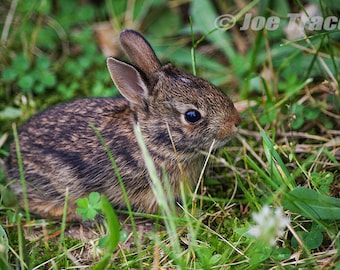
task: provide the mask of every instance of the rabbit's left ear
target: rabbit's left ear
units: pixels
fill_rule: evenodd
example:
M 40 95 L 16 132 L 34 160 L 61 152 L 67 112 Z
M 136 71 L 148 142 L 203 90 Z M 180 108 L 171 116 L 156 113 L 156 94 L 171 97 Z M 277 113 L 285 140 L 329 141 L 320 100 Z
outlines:
M 148 94 L 148 89 L 139 72 L 135 67 L 124 62 L 118 60 L 110 56 L 107 60 L 107 65 L 111 78 L 122 95 L 129 101 L 136 104 L 140 104 L 141 100 L 147 98 Z
M 136 66 L 148 76 L 149 76 L 156 72 L 161 68 L 161 64 L 150 44 L 146 41 L 142 35 L 137 32 L 133 30 L 123 30 L 120 35 L 120 41 L 123 49 L 129 58 L 132 64 Z

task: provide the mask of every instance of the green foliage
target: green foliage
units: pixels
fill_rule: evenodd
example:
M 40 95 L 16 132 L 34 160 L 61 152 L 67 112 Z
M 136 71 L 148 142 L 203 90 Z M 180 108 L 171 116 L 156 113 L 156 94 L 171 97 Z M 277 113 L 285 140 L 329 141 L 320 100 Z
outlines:
M 22 114 L 22 110 L 14 107 L 8 106 L 1 111 L 0 112 L 0 120 L 13 120 L 21 116 Z
M 47 105 L 84 95 L 102 95 L 106 96 L 115 94 L 108 75 L 103 81 L 101 74 L 106 74 L 105 59 L 99 51 L 93 41 L 94 34 L 90 26 L 96 18 L 96 14 L 99 10 L 90 5 L 79 5 L 75 2 L 61 1 L 53 8 L 49 1 L 37 1 L 33 3 L 19 2 L 16 10 L 18 23 L 13 27 L 6 50 L 6 57 L 0 72 L 0 87 L 9 91 L 1 92 L 0 98 L 11 101 L 7 104 L 0 104 L 0 110 L 5 117 L 10 113 L 14 105 L 10 99 L 10 95 L 26 95 L 30 98 L 33 94 L 38 102 L 37 106 Z M 93 93 L 91 86 L 100 76 L 101 84 L 97 84 Z M 27 46 L 20 47 L 20 43 L 13 42 L 16 39 L 23 40 Z M 54 92 L 55 97 L 51 100 L 44 98 Z M 23 116 L 18 113 L 10 115 L 12 119 Z M 31 14 L 28 16 L 20 16 L 20 14 Z M 80 53 L 72 53 L 76 50 Z
M 99 241 L 99 246 L 102 248 L 104 255 L 102 258 L 92 269 L 97 270 L 105 269 L 108 265 L 112 264 L 110 260 L 113 252 L 117 246 L 120 240 L 121 233 L 120 232 L 120 227 L 118 219 L 110 203 L 105 196 L 101 195 L 96 192 L 91 192 L 88 198 L 81 198 L 77 200 L 78 207 L 77 210 L 77 214 L 81 214 L 83 220 L 93 220 L 99 212 L 103 213 L 107 221 L 106 226 L 109 235 L 102 237 Z
M 272 253 L 271 252 L 271 256 L 274 260 L 278 261 L 282 261 L 288 259 L 291 255 L 292 254 L 290 249 L 288 248 L 279 247 L 279 248 L 274 249 Z
M 249 262 L 252 267 L 254 267 L 258 266 L 269 258 L 272 251 L 272 249 L 268 247 L 264 247 L 259 245 L 254 245 L 256 246 L 252 248 L 247 255 L 248 255 L 250 259 Z
M 9 84 L 13 87 L 17 87 L 21 89 L 24 93 L 28 93 L 32 92 L 36 94 L 43 94 L 47 88 L 55 87 L 56 83 L 56 78 L 54 74 L 50 71 L 51 63 L 49 58 L 45 56 L 41 56 L 36 58 L 34 63 L 32 65 L 29 60 L 26 56 L 22 54 L 18 54 L 14 58 L 11 66 L 3 70 L 2 75 L 2 81 Z
M 43 267 L 50 259 L 54 260 L 57 264 L 62 265 L 66 267 L 74 267 L 74 263 L 66 256 L 58 256 L 59 248 L 60 248 L 58 242 L 54 241 L 33 241 L 26 245 L 28 249 L 32 250 L 32 251 L 29 257 L 29 265 L 30 263 L 29 269 L 33 269 L 35 267 Z M 72 248 L 82 245 L 79 240 L 71 238 L 66 238 L 68 239 L 64 239 L 64 246 L 65 250 L 72 250 Z
M 195 251 L 196 251 L 197 255 L 200 259 L 199 263 L 196 265 L 200 268 L 206 269 L 210 269 L 215 266 L 221 261 L 222 255 L 220 254 L 213 254 L 215 253 L 213 249 L 210 247 L 197 247 Z
M 314 188 L 318 189 L 321 194 L 329 194 L 330 192 L 330 185 L 333 183 L 334 179 L 334 174 L 331 172 L 322 172 L 320 173 L 316 172 L 312 172 L 311 174 L 311 178 L 310 180 L 314 187 Z
M 321 194 L 319 192 L 306 188 L 298 187 L 293 190 L 285 194 L 285 197 L 282 202 L 285 208 L 309 218 L 319 220 L 340 220 L 340 199 Z
M 311 232 L 299 230 L 296 233 L 300 240 L 304 244 L 305 248 L 310 249 L 308 250 L 318 249 L 321 245 L 322 244 L 324 239 L 323 235 L 323 231 L 317 226 L 312 226 Z M 299 244 L 296 238 L 294 236 L 291 241 L 291 244 L 293 248 L 298 248 Z
M 96 217 L 98 213 L 102 208 L 102 203 L 100 194 L 97 192 L 91 192 L 88 198 L 81 198 L 77 200 L 77 204 L 78 206 L 77 210 L 77 214 L 81 215 L 84 221 L 89 219 L 92 220 Z
M 294 119 L 292 122 L 292 128 L 296 130 L 302 127 L 306 122 L 306 120 L 310 121 L 312 120 L 316 120 L 318 119 L 321 112 L 320 105 L 321 104 L 316 104 L 313 106 L 310 105 L 304 106 L 296 103 L 292 105 L 290 109 L 290 113 L 293 115 Z
M 2 226 L 0 226 L 0 268 L 3 269 L 10 269 L 8 258 L 9 247 L 8 238 L 6 233 Z

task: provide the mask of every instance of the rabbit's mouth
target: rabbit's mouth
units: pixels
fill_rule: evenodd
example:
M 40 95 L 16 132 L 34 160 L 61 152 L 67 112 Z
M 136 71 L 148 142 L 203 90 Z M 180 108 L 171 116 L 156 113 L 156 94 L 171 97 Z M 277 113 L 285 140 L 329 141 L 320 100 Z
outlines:
M 225 146 L 232 138 L 233 137 L 230 137 L 223 140 L 217 140 L 215 139 L 212 141 L 207 149 L 197 149 L 197 152 L 203 154 L 203 155 L 207 155 L 207 153 L 213 152 Z
M 232 137 L 228 138 L 222 141 L 219 140 L 214 142 L 216 143 L 213 145 L 213 149 L 215 150 L 225 146 L 229 141 L 231 138 Z

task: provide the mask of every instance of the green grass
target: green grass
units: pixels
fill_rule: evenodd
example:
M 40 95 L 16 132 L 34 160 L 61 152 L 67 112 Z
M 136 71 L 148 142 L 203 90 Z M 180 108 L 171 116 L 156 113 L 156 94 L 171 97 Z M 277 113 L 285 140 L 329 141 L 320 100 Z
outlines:
M 169 61 L 216 84 L 232 98 L 242 115 L 242 122 L 239 134 L 226 147 L 209 155 L 209 162 L 202 180 L 191 194 L 182 194 L 183 204 L 179 207 L 161 193 L 167 190 L 154 175 L 155 195 L 161 208 L 159 215 L 153 215 L 113 210 L 98 193 L 79 201 L 79 212 L 91 219 L 87 226 L 39 219 L 16 207 L 16 201 L 6 185 L 4 171 L 0 168 L 0 269 L 176 269 L 340 269 L 340 221 L 340 166 L 339 162 L 340 114 L 339 82 L 340 36 L 339 30 L 329 31 L 323 30 L 307 31 L 304 38 L 288 41 L 284 29 L 288 23 L 287 14 L 310 10 L 307 6 L 313 3 L 324 17 L 332 15 L 340 19 L 340 9 L 331 1 L 228 1 L 120 1 L 104 1 L 97 5 L 63 0 L 53 4 L 49 1 L 23 1 L 5 0 L 0 5 L 0 27 L 1 31 L 0 64 L 0 163 L 4 162 L 9 153 L 9 145 L 15 138 L 14 122 L 18 127 L 29 117 L 40 110 L 58 103 L 84 96 L 113 96 L 117 94 L 106 70 L 104 55 L 99 48 L 101 44 L 91 30 L 94 24 L 111 19 L 114 37 L 124 28 L 133 28 L 142 32 L 152 44 L 163 63 Z M 281 20 L 277 30 L 239 31 L 247 12 L 252 12 L 253 16 L 278 16 Z M 216 27 L 215 19 L 224 14 L 233 14 L 238 20 L 237 24 L 227 31 Z M 153 176 L 153 165 L 145 148 L 144 157 Z M 290 217 L 290 224 L 281 228 L 280 221 L 284 224 L 284 217 Z M 103 223 L 92 217 L 99 212 L 103 215 Z M 267 210 L 266 204 L 273 209 L 282 209 L 284 214 Z M 256 238 L 249 230 L 258 230 Z M 107 152 L 114 168 L 114 158 Z M 267 222 L 257 221 L 257 214 Z M 119 44 L 112 43 L 113 53 Z M 116 57 L 125 58 L 118 51 Z M 142 137 L 137 134 L 142 148 Z M 274 225 L 269 227 L 270 219 Z

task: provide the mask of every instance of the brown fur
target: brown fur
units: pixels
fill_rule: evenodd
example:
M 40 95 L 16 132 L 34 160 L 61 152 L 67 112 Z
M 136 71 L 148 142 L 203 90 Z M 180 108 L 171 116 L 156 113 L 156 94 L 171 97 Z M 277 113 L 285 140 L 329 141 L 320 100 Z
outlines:
M 67 187 L 69 192 L 68 200 L 68 220 L 77 219 L 75 212 L 77 198 L 84 197 L 92 191 L 97 191 L 107 196 L 114 206 L 123 208 L 125 204 L 120 187 L 110 161 L 102 144 L 88 123 L 93 123 L 107 143 L 119 168 L 131 204 L 135 210 L 153 213 L 158 212 L 158 206 L 149 184 L 150 180 L 133 131 L 133 125 L 139 124 L 147 146 L 160 177 L 165 168 L 175 197 L 180 197 L 180 184 L 183 180 L 191 188 L 197 180 L 201 169 L 202 158 L 199 151 L 208 150 L 213 140 L 217 140 L 216 146 L 221 147 L 233 136 L 240 121 L 239 115 L 230 99 L 214 86 L 204 80 L 181 71 L 170 64 L 162 66 L 150 46 L 141 35 L 131 29 L 121 33 L 121 43 L 133 65 L 125 63 L 113 58 L 108 58 L 108 68 L 114 82 L 123 96 L 122 98 L 86 98 L 63 104 L 46 110 L 32 117 L 20 130 L 19 139 L 25 174 L 30 211 L 43 217 L 61 218 Z M 10 157 L 8 161 L 8 174 L 12 189 L 18 195 L 22 206 L 22 191 L 19 179 L 18 161 L 15 152 L 15 145 L 12 144 Z M 184 115 L 187 111 L 193 109 L 198 110 L 203 117 L 195 124 L 186 122 Z M 170 131 L 176 152 L 173 147 L 168 130 Z M 183 167 L 181 172 L 179 164 Z

